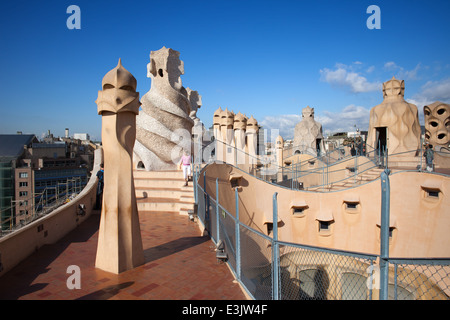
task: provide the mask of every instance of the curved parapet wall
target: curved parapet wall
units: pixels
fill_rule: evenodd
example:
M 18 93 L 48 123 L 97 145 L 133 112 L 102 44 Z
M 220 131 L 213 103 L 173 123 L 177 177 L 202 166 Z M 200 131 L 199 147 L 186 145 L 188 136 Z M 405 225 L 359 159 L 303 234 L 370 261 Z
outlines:
M 85 187 L 78 196 L 68 203 L 56 209 L 47 215 L 33 222 L 10 234 L 0 238 L 0 277 L 45 244 L 51 244 L 56 242 L 78 226 L 84 221 L 89 218 L 92 213 L 96 200 L 97 179 L 96 174 L 99 169 L 103 158 L 102 149 L 96 149 L 94 156 L 94 167 L 90 179 Z M 80 214 L 79 205 L 84 204 L 84 214 Z
M 194 122 L 189 116 L 191 109 L 187 91 L 182 85 L 180 76 L 184 73 L 184 64 L 179 58 L 179 52 L 164 47 L 160 50 L 151 52 L 148 67 L 148 75 L 152 80 L 151 90 L 142 97 L 142 109 L 136 119 L 137 133 L 134 151 L 134 166 L 137 167 L 139 163 L 149 171 L 174 169 L 182 153 L 182 149 L 191 150 L 191 133 Z
M 353 188 L 325 193 L 298 190 L 292 190 L 263 181 L 232 166 L 224 164 L 212 164 L 204 167 L 199 179 L 199 184 L 206 183 L 205 191 L 216 199 L 216 178 L 218 178 L 220 204 L 230 213 L 235 213 L 235 188 L 238 188 L 240 221 L 260 232 L 270 236 L 274 224 L 272 217 L 272 195 L 278 192 L 278 233 L 280 241 L 372 254 L 380 254 L 381 186 L 380 179 Z M 429 258 L 450 256 L 450 238 L 446 227 L 450 224 L 450 177 L 432 173 L 403 171 L 390 175 L 390 229 L 391 233 L 390 244 L 390 256 L 395 257 L 414 257 Z

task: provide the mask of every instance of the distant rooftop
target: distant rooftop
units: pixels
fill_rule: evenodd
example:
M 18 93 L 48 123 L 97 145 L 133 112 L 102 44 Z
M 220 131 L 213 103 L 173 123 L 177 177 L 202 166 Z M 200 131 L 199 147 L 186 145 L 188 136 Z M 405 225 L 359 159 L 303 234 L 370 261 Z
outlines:
M 55 142 L 51 143 L 34 143 L 32 144 L 32 148 L 65 148 L 65 142 Z
M 24 149 L 24 145 L 29 145 L 34 142 L 39 142 L 34 134 L 0 134 L 0 158 L 16 158 L 21 155 Z

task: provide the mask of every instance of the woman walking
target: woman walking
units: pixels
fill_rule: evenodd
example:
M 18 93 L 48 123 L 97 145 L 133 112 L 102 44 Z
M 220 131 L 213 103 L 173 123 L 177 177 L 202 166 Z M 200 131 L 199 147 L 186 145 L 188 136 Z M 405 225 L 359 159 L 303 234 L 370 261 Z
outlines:
M 185 185 L 183 186 L 187 186 L 189 177 L 191 174 L 191 157 L 188 151 L 185 150 L 183 155 L 180 160 L 180 165 L 179 163 L 180 170 L 182 167 L 183 172 L 183 176 L 185 181 Z

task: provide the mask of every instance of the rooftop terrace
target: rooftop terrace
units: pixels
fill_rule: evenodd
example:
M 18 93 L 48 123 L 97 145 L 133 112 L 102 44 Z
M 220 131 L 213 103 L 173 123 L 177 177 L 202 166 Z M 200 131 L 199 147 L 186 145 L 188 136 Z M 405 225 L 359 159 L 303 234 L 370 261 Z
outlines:
M 208 236 L 201 236 L 199 228 L 185 216 L 167 212 L 140 212 L 141 231 L 145 257 L 145 264 L 139 267 L 117 275 L 95 268 L 95 260 L 100 212 L 95 210 L 89 218 L 55 244 L 44 246 L 0 278 L 0 299 L 23 300 L 73 300 L 77 299 L 98 300 L 153 300 L 238 300 L 247 299 L 226 264 L 218 263 L 215 253 L 215 247 Z M 66 269 L 71 265 L 78 265 L 81 271 L 81 289 L 68 289 L 66 282 L 70 275 Z

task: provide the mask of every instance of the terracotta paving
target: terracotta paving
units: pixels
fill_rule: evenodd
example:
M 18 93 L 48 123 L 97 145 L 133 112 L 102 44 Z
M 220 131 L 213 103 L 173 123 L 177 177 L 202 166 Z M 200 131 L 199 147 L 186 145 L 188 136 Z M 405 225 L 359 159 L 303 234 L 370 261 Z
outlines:
M 214 245 L 208 236 L 201 236 L 198 226 L 187 217 L 173 213 L 160 213 L 140 212 L 142 238 L 146 263 L 139 267 L 117 275 L 100 270 L 94 267 L 100 214 L 94 214 L 64 238 L 57 243 L 42 247 L 32 255 L 0 278 L 0 299 L 23 300 L 73 300 L 77 299 L 102 300 L 245 300 L 246 297 L 226 264 L 218 263 L 215 256 Z M 81 273 L 81 289 L 68 289 L 66 281 L 72 275 L 66 271 L 69 265 L 79 266 Z

